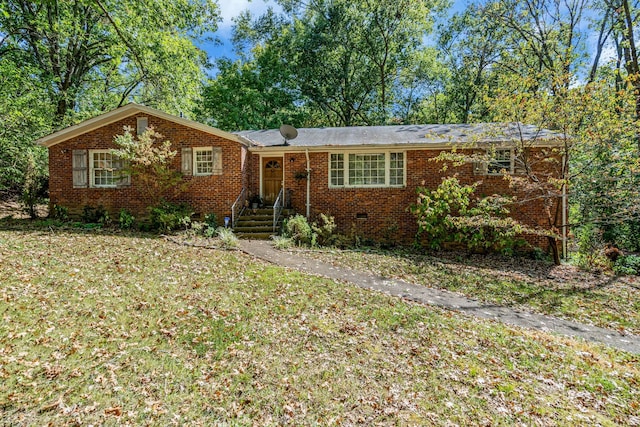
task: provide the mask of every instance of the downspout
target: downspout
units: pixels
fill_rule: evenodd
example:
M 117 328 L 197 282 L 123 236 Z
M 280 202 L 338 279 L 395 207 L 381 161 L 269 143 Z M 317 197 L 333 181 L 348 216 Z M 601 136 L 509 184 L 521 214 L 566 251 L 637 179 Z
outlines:
M 305 149 L 306 163 L 307 180 L 306 199 L 306 218 L 308 219 L 310 216 L 310 186 L 311 172 L 309 154 L 308 149 L 309 148 Z

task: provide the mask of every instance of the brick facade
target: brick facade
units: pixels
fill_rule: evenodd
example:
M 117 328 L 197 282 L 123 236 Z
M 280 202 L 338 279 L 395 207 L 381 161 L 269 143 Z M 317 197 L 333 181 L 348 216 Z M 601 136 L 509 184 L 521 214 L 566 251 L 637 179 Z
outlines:
M 417 231 L 416 219 L 409 211 L 409 206 L 416 202 L 416 188 L 423 186 L 434 190 L 445 177 L 456 175 L 462 184 L 470 184 L 481 180 L 475 195 L 484 196 L 496 194 L 515 196 L 520 199 L 524 199 L 524 195 L 516 193 L 502 176 L 492 175 L 475 175 L 471 162 L 460 166 L 447 165 L 446 171 L 442 171 L 442 163 L 430 161 L 440 154 L 441 150 L 406 150 L 406 184 L 401 188 L 329 188 L 329 152 L 309 152 L 309 157 L 311 172 L 310 219 L 316 219 L 320 213 L 334 216 L 340 232 L 347 234 L 354 233 L 366 239 L 381 240 L 392 237 L 403 243 L 412 243 Z M 284 183 L 290 195 L 292 207 L 299 213 L 306 213 L 306 194 L 307 182 L 301 175 L 306 169 L 306 153 L 293 152 L 284 154 L 283 159 L 285 166 Z M 543 203 L 538 200 L 530 203 L 517 203 L 511 207 L 511 216 L 530 227 L 548 229 L 548 216 Z M 537 164 L 537 174 L 554 174 L 552 161 Z M 544 237 L 527 236 L 527 241 L 536 246 L 547 247 L 547 241 Z M 255 178 L 259 173 L 259 156 L 254 154 L 254 168 L 252 174 Z M 532 149 L 530 155 L 542 154 L 543 149 Z M 556 208 L 559 200 L 557 198 L 550 207 L 552 213 Z M 258 190 L 258 180 L 254 180 L 254 190 Z
M 107 123 L 80 129 L 69 137 L 52 134 L 41 142 L 49 147 L 50 204 L 66 207 L 71 215 L 80 216 L 85 206 L 106 208 L 114 218 L 123 207 L 137 215 L 145 215 L 147 207 L 137 189 L 134 176 L 130 186 L 117 188 L 73 188 L 73 150 L 114 149 L 113 136 L 123 133 L 125 125 L 135 129 L 137 117 L 148 117 L 148 123 L 169 140 L 177 154 L 171 164 L 177 170 L 181 169 L 182 149 L 186 147 L 219 147 L 222 154 L 222 173 L 205 176 L 185 176 L 188 186 L 174 201 L 187 203 L 195 210 L 197 218 L 213 212 L 221 219 L 231 214 L 231 206 L 244 188 L 249 196 L 262 193 L 260 180 L 261 156 L 282 158 L 283 181 L 291 207 L 303 215 L 307 209 L 307 160 L 304 147 L 248 147 L 233 135 L 141 106 L 132 106 L 122 114 L 130 115 Z M 446 171 L 441 170 L 444 164 L 432 161 L 443 150 L 409 146 L 393 148 L 404 153 L 406 176 L 404 186 L 392 188 L 330 188 L 328 180 L 330 148 L 314 147 L 308 151 L 310 167 L 310 219 L 314 221 L 321 212 L 334 217 L 341 233 L 354 233 L 366 239 L 381 240 L 390 237 L 405 243 L 411 242 L 417 230 L 416 218 L 409 212 L 409 206 L 416 201 L 416 189 L 422 185 L 434 190 L 445 177 L 456 174 L 464 185 L 481 181 L 476 194 L 480 196 L 495 194 L 514 195 L 514 191 L 502 176 L 475 175 L 472 163 L 455 166 L 449 164 Z M 555 211 L 560 200 L 555 199 L 549 207 L 535 198 L 533 201 L 514 205 L 510 214 L 522 223 L 537 228 L 549 228 L 547 211 Z M 556 163 L 537 161 L 537 173 L 557 176 Z M 531 158 L 549 158 L 542 148 L 530 149 Z M 533 244 L 544 247 L 547 243 L 544 238 L 530 236 L 528 240 Z M 515 194 L 523 201 L 531 195 Z M 384 149 L 372 148 L 371 153 Z
M 235 141 L 230 140 L 179 124 L 146 114 L 136 114 L 126 118 L 56 144 L 49 148 L 50 204 L 66 207 L 72 216 L 80 216 L 85 206 L 97 207 L 101 206 L 108 210 L 112 216 L 117 214 L 121 208 L 125 208 L 137 215 L 144 215 L 147 208 L 132 176 L 132 186 L 117 188 L 73 188 L 72 157 L 73 150 L 114 149 L 113 136 L 124 133 L 124 126 L 130 126 L 135 130 L 137 117 L 148 117 L 148 125 L 163 135 L 164 139 L 171 141 L 173 149 L 178 152 L 171 164 L 176 170 L 180 170 L 182 147 L 221 147 L 223 168 L 222 175 L 194 176 L 185 176 L 188 185 L 185 191 L 176 198 L 175 202 L 185 202 L 194 208 L 197 217 L 214 212 L 220 219 L 231 214 L 231 207 L 244 186 L 248 185 L 251 156 L 248 155 L 247 148 Z

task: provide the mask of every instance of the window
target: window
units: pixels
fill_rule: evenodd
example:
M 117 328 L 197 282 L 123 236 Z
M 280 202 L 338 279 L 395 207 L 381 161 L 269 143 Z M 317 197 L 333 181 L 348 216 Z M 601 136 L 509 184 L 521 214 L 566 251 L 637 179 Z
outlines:
M 390 153 L 390 166 L 389 170 L 390 174 L 390 180 L 389 185 L 395 186 L 396 185 L 404 185 L 404 153 Z
M 181 171 L 186 176 L 197 176 L 222 175 L 222 147 L 183 147 L 181 151 Z
M 137 125 L 136 129 L 137 133 L 138 136 L 142 135 L 146 130 L 148 127 L 148 118 L 146 117 L 138 117 L 137 120 Z
M 487 166 L 487 173 L 491 175 L 496 175 L 501 174 L 501 170 L 506 170 L 508 174 L 512 172 L 512 149 L 496 149 L 495 152 L 491 153 L 491 158 Z
M 329 166 L 329 187 L 370 187 L 403 186 L 405 178 L 404 157 L 404 153 L 400 152 L 380 152 L 376 153 L 334 153 L 330 154 Z
M 194 175 L 209 175 L 213 174 L 214 166 L 214 156 L 212 147 L 206 147 L 202 148 L 193 148 L 194 158 Z
M 330 186 L 344 186 L 344 154 L 331 154 L 330 167 Z
M 90 150 L 90 181 L 91 187 L 116 187 L 120 185 L 128 185 L 130 182 L 130 177 L 126 172 L 126 162 L 118 158 L 109 150 Z

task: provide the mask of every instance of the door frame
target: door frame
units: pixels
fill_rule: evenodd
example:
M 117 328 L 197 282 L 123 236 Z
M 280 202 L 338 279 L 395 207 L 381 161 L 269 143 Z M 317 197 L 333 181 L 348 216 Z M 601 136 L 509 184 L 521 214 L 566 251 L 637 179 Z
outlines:
M 282 182 L 281 186 L 284 192 L 285 190 L 285 167 L 284 154 L 280 155 L 273 155 L 261 154 L 259 164 L 259 175 L 260 179 L 259 186 L 259 193 L 261 198 L 264 198 L 264 178 L 263 174 L 264 170 L 264 164 L 266 159 L 276 159 L 280 160 L 282 168 Z

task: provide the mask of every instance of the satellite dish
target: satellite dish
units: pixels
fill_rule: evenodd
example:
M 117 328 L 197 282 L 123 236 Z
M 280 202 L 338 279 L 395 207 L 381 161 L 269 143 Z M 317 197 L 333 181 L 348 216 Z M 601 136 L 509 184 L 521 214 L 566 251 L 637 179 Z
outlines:
M 278 129 L 285 140 L 283 145 L 289 145 L 287 141 L 295 139 L 298 135 L 298 132 L 294 127 L 289 125 L 284 124 Z

